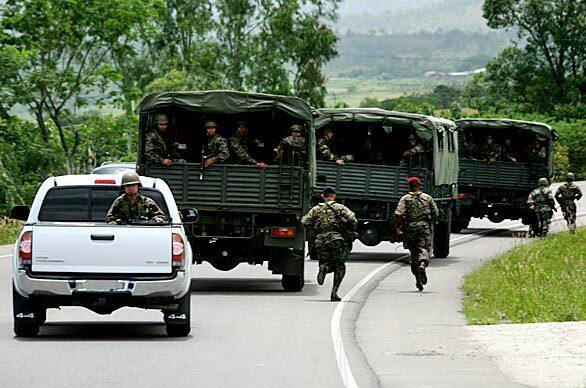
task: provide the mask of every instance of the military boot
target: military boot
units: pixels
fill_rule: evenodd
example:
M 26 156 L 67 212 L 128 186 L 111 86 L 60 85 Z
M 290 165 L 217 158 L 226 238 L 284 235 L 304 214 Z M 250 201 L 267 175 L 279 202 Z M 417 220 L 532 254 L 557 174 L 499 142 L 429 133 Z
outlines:
M 416 282 L 416 287 L 419 291 L 423 291 L 424 287 L 423 286 L 419 281 L 418 279 Z
M 324 265 L 320 265 L 319 267 L 319 271 L 317 277 L 317 282 L 319 285 L 323 285 L 324 283 L 325 278 L 326 274 L 326 269 Z
M 336 301 L 334 302 L 341 301 L 341 298 L 336 294 L 338 293 L 332 293 L 331 296 L 331 301 Z
M 427 283 L 427 278 L 425 268 L 425 264 L 421 263 L 417 270 L 417 281 L 423 285 L 426 285 Z

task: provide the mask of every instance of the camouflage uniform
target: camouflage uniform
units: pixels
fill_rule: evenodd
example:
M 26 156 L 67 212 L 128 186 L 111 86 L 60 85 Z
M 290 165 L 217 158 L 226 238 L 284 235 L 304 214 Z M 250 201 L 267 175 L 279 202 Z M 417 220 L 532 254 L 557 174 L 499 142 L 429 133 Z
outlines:
M 335 150 L 335 146 L 332 140 L 329 140 L 323 137 L 318 140 L 317 144 L 317 148 L 319 152 L 318 157 L 320 160 L 333 161 L 341 160 L 346 161 L 350 161 L 352 157 L 348 156 L 338 156 Z
M 406 151 L 407 155 L 402 158 L 400 162 L 400 166 L 404 166 L 417 167 L 426 165 L 425 151 L 424 147 L 420 144 L 418 144 Z
M 303 217 L 301 222 L 304 226 L 314 228 L 317 234 L 315 241 L 315 247 L 319 260 L 320 266 L 324 266 L 327 273 L 334 272 L 334 281 L 332 290 L 332 294 L 336 294 L 342 280 L 345 274 L 345 262 L 349 254 L 348 245 L 344 234 L 351 231 L 346 229 L 341 220 L 342 217 L 349 221 L 349 229 L 355 230 L 357 225 L 357 220 L 354 213 L 344 205 L 331 201 L 318 204 L 314 207 Z
M 467 159 L 473 160 L 477 159 L 478 155 L 478 150 L 476 146 L 473 142 L 462 142 L 460 146 L 460 152 L 462 156 L 462 158 Z
M 538 222 L 538 230 L 539 236 L 545 237 L 548 233 L 549 227 L 555 206 L 553 195 L 551 189 L 548 187 L 543 186 L 537 188 L 530 193 L 527 203 L 534 206 L 534 210 L 536 214 Z
M 213 158 L 214 163 L 223 163 L 228 159 L 230 155 L 227 142 L 225 138 L 219 135 L 216 135 L 208 140 L 207 146 L 205 150 L 207 158 Z
M 129 224 L 132 219 L 141 219 L 154 220 L 158 222 L 161 222 L 165 220 L 165 216 L 163 212 L 154 200 L 144 196 L 138 195 L 134 203 L 131 203 L 126 194 L 124 194 L 115 199 L 107 214 L 106 219 L 109 224 L 121 224 L 119 225 Z
M 581 189 L 573 182 L 564 182 L 558 189 L 555 194 L 555 198 L 560 205 L 569 229 L 574 234 L 576 227 L 576 215 L 577 209 L 575 201 L 579 201 L 581 199 L 582 195 Z
M 545 163 L 547 158 L 547 156 L 546 149 L 542 147 L 542 148 L 538 150 L 534 149 L 531 150 L 530 155 L 530 162 L 535 163 Z
M 158 163 L 162 163 L 164 159 L 172 159 L 174 160 L 179 159 L 179 156 L 175 154 L 174 149 L 169 150 L 169 148 L 166 142 L 162 133 L 155 129 L 146 134 L 145 141 L 145 155 L 147 162 Z
M 306 143 L 306 139 L 301 136 L 297 137 L 290 135 L 284 138 L 283 138 L 278 147 L 279 153 L 283 158 L 283 153 L 290 152 L 294 150 L 300 153 L 301 161 L 307 160 Z M 289 159 L 285 156 L 285 160 Z
M 403 228 L 405 243 L 411 254 L 411 269 L 413 274 L 416 275 L 417 268 L 421 265 L 427 266 L 429 262 L 431 247 L 432 249 L 432 221 L 438 217 L 438 209 L 433 198 L 429 195 L 420 191 L 415 192 L 410 192 L 401 198 L 395 212 L 396 220 L 403 220 Z
M 245 136 L 238 133 L 235 133 L 229 140 L 230 147 L 231 151 L 236 163 L 241 164 L 255 164 L 258 162 L 253 158 L 249 154 L 247 141 Z
M 491 161 L 489 160 L 493 159 L 496 161 L 498 161 L 501 154 L 501 148 L 498 144 L 494 143 L 491 145 L 485 144 L 482 146 L 480 154 L 480 159 L 482 160 Z

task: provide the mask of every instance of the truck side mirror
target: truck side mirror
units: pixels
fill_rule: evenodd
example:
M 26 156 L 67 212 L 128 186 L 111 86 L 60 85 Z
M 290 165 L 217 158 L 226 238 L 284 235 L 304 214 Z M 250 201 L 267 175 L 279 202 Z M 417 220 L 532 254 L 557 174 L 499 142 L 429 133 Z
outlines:
M 319 183 L 325 183 L 327 180 L 327 176 L 323 174 L 318 174 L 316 177 L 316 182 Z
M 14 206 L 11 210 L 10 217 L 14 219 L 25 221 L 27 220 L 30 212 L 30 208 L 26 205 L 16 205 L 18 206 Z
M 184 224 L 193 224 L 197 222 L 199 218 L 199 215 L 197 210 L 193 208 L 183 208 L 185 209 L 181 209 L 182 220 Z

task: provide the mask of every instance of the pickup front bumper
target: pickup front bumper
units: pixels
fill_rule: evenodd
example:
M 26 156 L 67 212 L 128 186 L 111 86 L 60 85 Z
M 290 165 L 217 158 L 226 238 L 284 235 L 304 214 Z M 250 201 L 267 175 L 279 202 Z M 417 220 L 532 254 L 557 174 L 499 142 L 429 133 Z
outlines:
M 69 279 L 54 279 L 30 277 L 24 269 L 18 269 L 16 275 L 15 281 L 17 290 L 25 296 L 72 296 L 73 294 L 90 293 L 126 294 L 132 297 L 150 298 L 159 297 L 172 297 L 177 298 L 181 297 L 190 290 L 190 278 L 185 271 L 177 271 L 176 275 L 173 279 L 157 280 L 134 280 L 112 279 L 85 279 L 81 278 Z

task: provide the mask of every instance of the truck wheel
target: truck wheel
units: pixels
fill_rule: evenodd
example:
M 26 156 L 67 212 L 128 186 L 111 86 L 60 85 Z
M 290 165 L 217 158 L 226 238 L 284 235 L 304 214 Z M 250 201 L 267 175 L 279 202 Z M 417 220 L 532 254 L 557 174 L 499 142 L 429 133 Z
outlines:
M 174 337 L 186 337 L 190 332 L 190 304 L 191 292 L 188 292 L 187 294 L 178 300 L 178 306 L 177 310 L 164 310 L 164 317 L 166 325 L 166 331 L 169 336 Z
M 451 232 L 455 233 L 459 233 L 464 229 L 465 229 L 469 226 L 470 220 L 469 218 L 465 219 L 461 218 L 457 218 L 452 221 L 451 228 Z
M 14 325 L 14 332 L 17 337 L 32 337 L 37 335 L 39 331 L 40 322 L 39 318 L 42 318 L 39 313 L 39 308 L 30 298 L 26 298 L 20 295 L 13 286 L 13 303 Z
M 444 258 L 448 257 L 450 250 L 450 229 L 451 223 L 448 221 L 439 221 L 435 227 L 433 238 L 433 252 L 435 258 Z
M 295 275 L 283 274 L 282 277 L 282 285 L 283 289 L 287 292 L 299 292 L 303 289 L 304 285 L 304 275 L 302 274 Z

